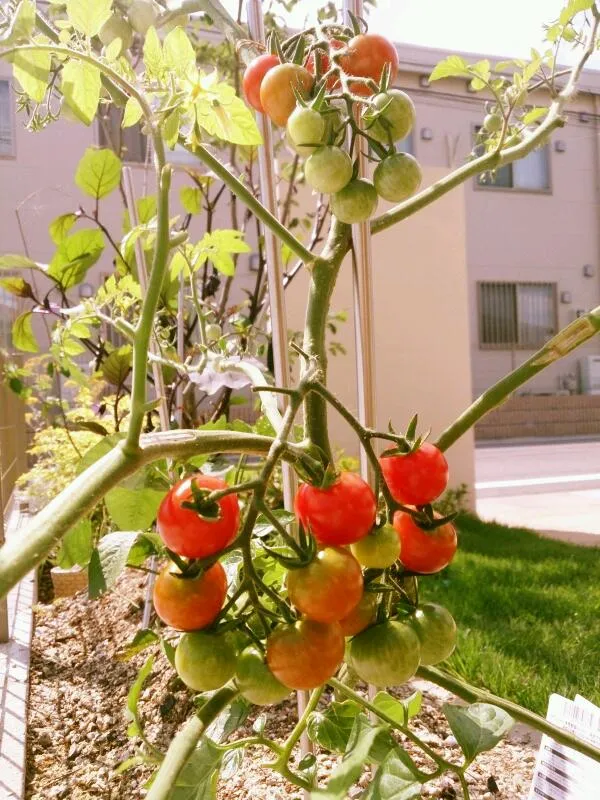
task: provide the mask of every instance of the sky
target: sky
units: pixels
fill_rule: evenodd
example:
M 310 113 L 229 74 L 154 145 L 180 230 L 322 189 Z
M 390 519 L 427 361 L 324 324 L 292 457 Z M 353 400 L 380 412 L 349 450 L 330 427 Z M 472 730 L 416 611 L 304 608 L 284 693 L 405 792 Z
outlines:
M 457 0 L 378 0 L 378 8 L 370 12 L 370 26 L 396 41 L 433 47 L 449 51 L 467 51 L 501 56 L 527 57 L 532 46 L 540 48 L 543 42 L 543 25 L 557 18 L 567 0 Z M 288 15 L 290 26 L 301 27 L 306 18 L 312 20 L 317 9 L 324 4 L 324 0 L 301 0 L 294 12 Z M 237 0 L 222 0 L 231 12 L 237 10 Z M 588 63 L 595 68 L 600 70 L 600 53 Z M 564 63 L 572 62 L 568 51 L 563 51 L 560 58 Z

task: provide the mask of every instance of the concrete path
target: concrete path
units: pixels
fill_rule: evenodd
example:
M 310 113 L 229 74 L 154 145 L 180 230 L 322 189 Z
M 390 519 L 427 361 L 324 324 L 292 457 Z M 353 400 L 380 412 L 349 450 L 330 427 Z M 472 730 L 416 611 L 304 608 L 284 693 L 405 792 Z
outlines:
M 9 643 L 0 645 L 0 800 L 22 800 L 24 795 L 26 752 L 26 730 L 29 678 L 30 649 L 33 625 L 32 606 L 36 599 L 35 573 L 31 573 L 8 596 Z M 7 539 L 18 535 L 26 519 L 17 508 L 7 513 L 5 534 Z
M 476 451 L 476 500 L 477 512 L 483 519 L 494 520 L 509 525 L 526 527 L 546 533 L 550 536 L 582 544 L 600 546 L 600 441 L 553 442 L 517 445 L 478 447 Z

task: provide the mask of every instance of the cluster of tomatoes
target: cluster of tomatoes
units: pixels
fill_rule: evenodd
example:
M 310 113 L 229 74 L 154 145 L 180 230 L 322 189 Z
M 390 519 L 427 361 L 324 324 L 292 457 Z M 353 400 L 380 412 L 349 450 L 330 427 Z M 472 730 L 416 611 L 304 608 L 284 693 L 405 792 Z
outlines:
M 243 77 L 243 87 L 248 104 L 265 114 L 277 125 L 286 128 L 286 141 L 291 148 L 306 159 L 304 171 L 306 181 L 317 192 L 331 195 L 331 211 L 340 221 L 352 224 L 364 221 L 374 214 L 380 197 L 391 202 L 400 202 L 411 196 L 421 185 L 421 172 L 418 162 L 408 153 L 396 152 L 395 144 L 410 133 L 415 121 L 415 107 L 405 92 L 389 87 L 398 73 L 398 55 L 393 43 L 379 34 L 362 33 L 343 39 L 343 31 L 321 40 L 307 33 L 297 41 L 295 54 L 303 63 L 285 61 L 282 49 L 278 54 L 265 53 L 255 58 L 248 66 Z M 359 177 L 351 156 L 356 138 L 365 139 L 373 156 L 379 158 L 372 181 Z M 345 145 L 350 131 L 349 146 Z
M 175 665 L 181 679 L 194 691 L 212 691 L 234 678 L 242 695 L 260 705 L 278 703 L 293 690 L 307 690 L 321 685 L 336 673 L 344 658 L 363 681 L 384 687 L 401 684 L 413 676 L 420 664 L 430 665 L 446 659 L 454 649 L 457 627 L 448 611 L 432 602 L 409 608 L 390 602 L 390 587 L 377 579 L 388 572 L 397 576 L 435 574 L 451 562 L 458 543 L 453 523 L 437 518 L 430 505 L 445 489 L 448 478 L 447 462 L 439 449 L 426 442 L 406 452 L 397 447 L 384 452 L 379 461 L 389 492 L 401 509 L 395 512 L 392 526 L 378 521 L 377 499 L 368 483 L 355 473 L 343 472 L 327 477 L 322 485 L 301 484 L 294 500 L 297 523 L 317 541 L 312 559 L 287 570 L 280 598 L 288 615 L 270 614 L 267 635 L 257 627 L 249 639 L 236 628 L 236 603 L 227 600 L 228 580 L 218 555 L 234 546 L 241 513 L 236 493 L 218 494 L 227 487 L 221 478 L 196 474 L 177 483 L 164 498 L 158 513 L 158 530 L 172 559 L 156 579 L 154 594 L 155 611 L 165 624 L 184 632 L 176 649 Z M 195 562 L 211 565 L 194 571 Z

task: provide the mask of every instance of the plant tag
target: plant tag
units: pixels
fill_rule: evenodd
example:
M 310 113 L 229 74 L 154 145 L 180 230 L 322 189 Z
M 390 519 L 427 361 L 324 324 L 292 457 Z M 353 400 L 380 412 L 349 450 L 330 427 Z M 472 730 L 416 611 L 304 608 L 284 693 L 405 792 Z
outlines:
M 590 758 L 554 741 L 549 736 L 543 735 L 528 800 L 590 800 L 597 795 L 600 778 L 600 764 Z M 573 701 L 556 694 L 550 696 L 547 717 L 548 721 L 596 747 L 600 747 L 600 708 L 579 695 Z

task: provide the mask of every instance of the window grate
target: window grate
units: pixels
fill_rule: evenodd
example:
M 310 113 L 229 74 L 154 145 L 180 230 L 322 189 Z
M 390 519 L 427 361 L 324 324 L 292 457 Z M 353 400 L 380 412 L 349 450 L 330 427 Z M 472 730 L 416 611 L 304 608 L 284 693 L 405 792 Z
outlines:
M 479 345 L 481 349 L 537 349 L 557 332 L 557 287 L 555 283 L 527 282 L 521 283 L 486 281 L 478 283 L 479 329 Z
M 14 156 L 13 114 L 12 100 L 9 81 L 5 80 L 0 80 L 0 156 Z

